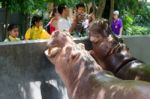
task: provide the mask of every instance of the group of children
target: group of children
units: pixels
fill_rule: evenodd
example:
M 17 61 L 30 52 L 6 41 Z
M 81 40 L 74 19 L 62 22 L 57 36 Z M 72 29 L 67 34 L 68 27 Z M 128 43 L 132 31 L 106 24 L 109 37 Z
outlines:
M 50 38 L 50 34 L 43 28 L 42 21 L 42 17 L 38 15 L 35 15 L 32 17 L 31 26 L 26 32 L 24 38 L 26 40 L 31 40 L 42 39 L 46 39 Z M 7 29 L 8 33 L 8 38 L 7 36 L 5 40 L 4 41 L 4 42 L 15 41 L 20 41 L 20 38 L 18 38 L 19 34 L 19 26 L 15 24 L 10 24 Z
M 81 3 L 77 4 L 75 9 L 73 13 L 73 17 L 72 19 L 68 16 L 70 16 L 70 12 L 68 6 L 64 4 L 60 4 L 58 7 L 54 7 L 53 11 L 52 12 L 49 23 L 44 27 L 43 28 L 42 17 L 38 15 L 34 15 L 32 18 L 31 22 L 31 26 L 29 28 L 26 32 L 24 38 L 26 40 L 30 40 L 45 39 L 49 39 L 52 33 L 57 30 L 61 32 L 65 31 L 70 32 L 73 36 L 82 37 L 80 36 L 85 36 L 87 32 L 88 26 L 90 23 L 91 22 L 95 20 L 95 16 L 93 11 L 90 8 L 90 12 L 88 15 L 86 12 L 86 7 L 84 3 Z M 113 32 L 116 36 L 121 37 L 122 31 L 122 23 L 121 19 L 118 18 L 119 14 L 119 12 L 118 11 L 114 11 L 113 20 L 111 26 Z M 19 29 L 17 25 L 15 24 L 10 24 L 8 27 L 8 32 L 9 36 L 5 39 L 5 42 L 12 41 L 17 41 L 21 40 L 18 38 L 19 33 Z

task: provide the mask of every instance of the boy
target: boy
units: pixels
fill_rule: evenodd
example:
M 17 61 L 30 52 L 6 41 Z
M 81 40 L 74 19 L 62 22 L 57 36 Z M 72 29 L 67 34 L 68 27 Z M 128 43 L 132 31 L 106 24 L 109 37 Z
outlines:
M 88 20 L 88 15 L 86 13 L 86 7 L 84 3 L 80 3 L 76 5 L 76 10 L 75 17 L 74 17 L 72 25 L 70 29 L 70 32 L 75 32 L 77 35 L 78 36 L 80 37 L 85 35 L 86 29 L 87 28 L 89 23 Z

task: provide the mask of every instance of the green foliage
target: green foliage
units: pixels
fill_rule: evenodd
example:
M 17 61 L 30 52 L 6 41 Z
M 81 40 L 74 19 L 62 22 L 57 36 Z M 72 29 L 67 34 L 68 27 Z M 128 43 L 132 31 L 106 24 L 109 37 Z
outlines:
M 91 1 L 89 0 L 1 0 L 2 4 L 3 2 L 3 7 L 8 8 L 9 11 L 12 12 L 19 12 L 27 14 L 30 14 L 34 11 L 38 9 L 43 10 L 45 11 L 47 8 L 47 3 L 49 2 L 53 3 L 57 5 L 64 3 L 68 5 L 70 7 L 74 7 L 77 3 L 81 2 L 85 2 L 86 3 Z
M 70 7 L 74 7 L 77 3 L 82 2 L 87 3 L 92 1 L 90 0 L 48 0 L 46 1 L 54 3 L 58 5 L 64 3 L 68 5 Z
M 124 29 L 124 34 L 127 35 L 149 35 L 150 33 L 150 28 L 149 30 L 150 22 L 150 9 L 147 8 L 147 3 L 143 2 L 137 2 L 137 0 L 133 0 L 129 1 L 127 0 L 125 3 L 125 0 L 122 0 L 119 4 L 119 6 L 121 10 L 120 10 L 122 17 L 121 17 L 123 21 Z M 123 2 L 124 4 L 124 5 L 122 4 Z
M 126 33 L 125 31 L 126 35 L 149 35 L 150 33 L 150 28 L 149 27 L 145 27 L 133 25 L 134 26 L 131 26 L 127 28 L 126 29 Z
M 139 19 L 136 18 L 138 17 L 133 18 L 135 17 L 128 12 L 126 12 L 122 18 L 124 26 L 124 34 L 127 35 L 149 35 L 150 33 L 150 29 L 148 25 L 146 25 L 150 23 L 146 21 L 142 18 L 142 19 L 137 18 Z
M 122 17 L 122 19 L 124 26 L 125 29 L 131 26 L 132 25 L 134 20 L 132 15 L 127 11 L 124 10 L 123 13 L 124 13 Z
M 138 0 L 116 0 L 117 5 L 117 9 L 120 9 L 128 11 L 132 13 L 133 15 L 134 13 L 135 12 L 140 9 L 139 8 Z
M 46 3 L 46 0 L 3 0 L 1 1 L 3 5 L 3 7 L 4 7 L 8 9 L 8 11 L 13 12 L 18 12 L 26 14 L 31 14 L 32 12 L 33 11 L 37 9 L 46 9 L 46 6 L 43 5 Z
M 150 26 L 150 9 L 148 7 L 147 3 L 141 3 L 141 10 L 140 8 L 137 12 L 137 15 L 135 17 L 134 24 L 142 26 L 146 26 L 144 25 L 149 26 Z

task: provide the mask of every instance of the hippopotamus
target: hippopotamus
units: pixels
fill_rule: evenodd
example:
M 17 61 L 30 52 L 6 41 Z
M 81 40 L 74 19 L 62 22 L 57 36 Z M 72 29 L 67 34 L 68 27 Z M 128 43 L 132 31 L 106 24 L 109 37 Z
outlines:
M 150 66 L 145 64 L 141 61 L 137 59 L 130 54 L 129 49 L 120 39 L 114 36 L 110 28 L 107 20 L 105 19 L 99 19 L 101 20 L 97 20 L 90 24 L 89 29 L 89 39 L 92 43 L 92 49 L 90 52 L 91 54 L 100 66 L 104 69 L 110 71 L 116 76 L 122 79 L 127 80 L 139 80 L 150 81 L 150 76 L 149 78 L 150 72 Z
M 61 32 L 56 31 L 58 32 L 53 33 L 51 39 L 48 43 L 48 48 L 45 52 L 45 54 L 50 61 L 50 62 L 54 64 L 56 72 L 60 77 L 64 83 L 64 84 L 67 89 L 67 91 L 69 99 L 150 99 L 150 83 L 146 82 L 139 81 L 133 80 L 134 81 L 127 80 L 129 81 L 119 79 L 112 75 L 112 73 L 104 70 L 97 63 L 87 50 L 86 52 L 83 44 L 76 44 L 69 33 Z

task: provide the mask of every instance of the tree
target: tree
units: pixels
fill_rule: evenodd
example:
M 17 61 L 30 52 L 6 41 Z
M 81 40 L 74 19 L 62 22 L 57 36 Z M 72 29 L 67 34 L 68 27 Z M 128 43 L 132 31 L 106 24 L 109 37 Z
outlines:
M 102 17 L 105 7 L 106 3 L 106 0 L 99 0 L 99 4 L 97 12 L 97 16 L 100 17 Z
M 110 9 L 109 20 L 109 24 L 112 20 L 112 17 L 114 9 L 115 0 L 110 0 L 111 4 L 110 5 Z
M 4 0 L 0 1 L 2 2 L 2 7 L 7 9 L 9 12 L 17 12 L 25 14 L 31 14 L 33 10 L 40 9 L 42 9 L 47 8 L 43 5 L 47 2 L 49 1 L 46 0 Z

